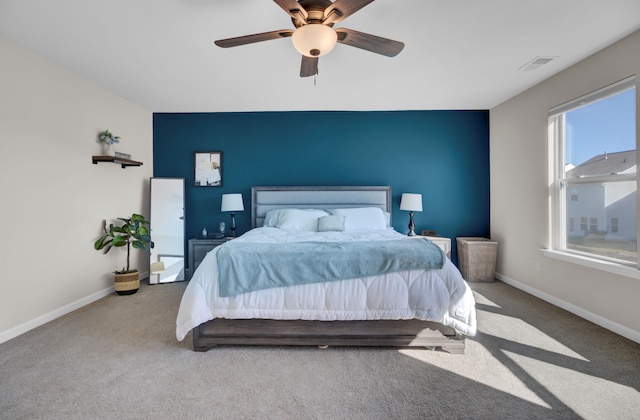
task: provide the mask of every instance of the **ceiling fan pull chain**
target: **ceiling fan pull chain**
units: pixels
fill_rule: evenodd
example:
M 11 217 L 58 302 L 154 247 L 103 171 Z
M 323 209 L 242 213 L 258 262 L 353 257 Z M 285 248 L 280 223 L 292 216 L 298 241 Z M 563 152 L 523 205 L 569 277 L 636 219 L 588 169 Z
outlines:
M 318 85 L 317 84 L 316 82 L 317 80 L 317 74 L 318 73 L 314 74 L 314 86 Z

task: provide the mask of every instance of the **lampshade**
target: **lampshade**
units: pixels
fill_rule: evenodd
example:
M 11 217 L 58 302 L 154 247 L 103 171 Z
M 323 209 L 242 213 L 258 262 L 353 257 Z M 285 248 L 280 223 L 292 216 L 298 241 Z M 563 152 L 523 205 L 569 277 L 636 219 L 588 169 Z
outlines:
M 156 262 L 152 262 L 150 266 L 150 270 L 151 274 L 160 274 L 165 272 L 166 271 L 164 262 L 163 261 L 160 261 Z
M 422 194 L 407 193 L 403 193 L 401 199 L 400 210 L 409 211 L 423 211 L 422 202 Z
M 221 211 L 223 212 L 244 211 L 243 199 L 241 194 L 223 194 L 222 196 Z
M 307 24 L 296 29 L 292 36 L 292 42 L 297 51 L 301 54 L 308 57 L 319 57 L 328 53 L 334 48 L 337 42 L 337 33 L 331 27 L 321 24 Z

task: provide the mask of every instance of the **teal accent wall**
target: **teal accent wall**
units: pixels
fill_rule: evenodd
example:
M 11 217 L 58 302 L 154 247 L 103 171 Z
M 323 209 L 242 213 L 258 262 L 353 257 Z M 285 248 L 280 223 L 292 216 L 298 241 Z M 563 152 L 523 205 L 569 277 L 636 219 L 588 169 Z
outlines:
M 436 230 L 438 235 L 452 238 L 453 258 L 456 262 L 455 236 L 487 236 L 489 232 L 489 111 L 311 111 L 300 112 L 204 113 L 155 113 L 153 124 L 153 151 L 154 177 L 185 177 L 185 210 L 187 238 L 195 237 L 205 225 L 209 231 L 216 231 L 220 220 L 229 224 L 230 214 L 220 212 L 221 194 L 226 193 L 242 193 L 246 211 L 236 215 L 239 234 L 250 229 L 250 192 L 253 185 L 388 185 L 392 186 L 393 202 L 392 223 L 396 230 L 407 233 L 409 214 L 398 209 L 402 192 L 422 193 L 424 211 L 415 214 L 416 231 Z M 223 187 L 194 187 L 194 155 L 196 151 L 222 151 Z

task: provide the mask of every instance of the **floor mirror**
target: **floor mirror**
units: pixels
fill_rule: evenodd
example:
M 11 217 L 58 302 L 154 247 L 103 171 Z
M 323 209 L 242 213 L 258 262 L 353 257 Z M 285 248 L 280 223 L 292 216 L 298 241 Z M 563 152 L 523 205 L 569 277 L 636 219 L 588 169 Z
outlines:
M 150 182 L 150 223 L 151 235 L 154 246 L 150 253 L 150 267 L 149 284 L 166 283 L 185 280 L 185 262 L 184 247 L 185 231 L 184 202 L 185 178 L 173 178 L 151 177 Z

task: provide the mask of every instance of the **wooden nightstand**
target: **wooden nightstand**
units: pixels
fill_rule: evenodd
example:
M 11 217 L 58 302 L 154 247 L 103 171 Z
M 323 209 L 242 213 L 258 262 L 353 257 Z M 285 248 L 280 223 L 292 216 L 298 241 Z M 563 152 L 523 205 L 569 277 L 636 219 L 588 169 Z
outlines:
M 416 237 L 422 237 L 428 239 L 441 248 L 445 253 L 448 258 L 452 257 L 451 256 L 450 254 L 451 252 L 451 239 L 446 237 L 434 236 L 428 236 L 416 235 Z
M 214 239 L 215 238 L 207 239 L 193 238 L 188 241 L 189 274 L 188 278 L 190 279 L 193 274 L 208 252 L 216 247 L 234 238 L 228 237 L 222 237 L 224 238 Z

